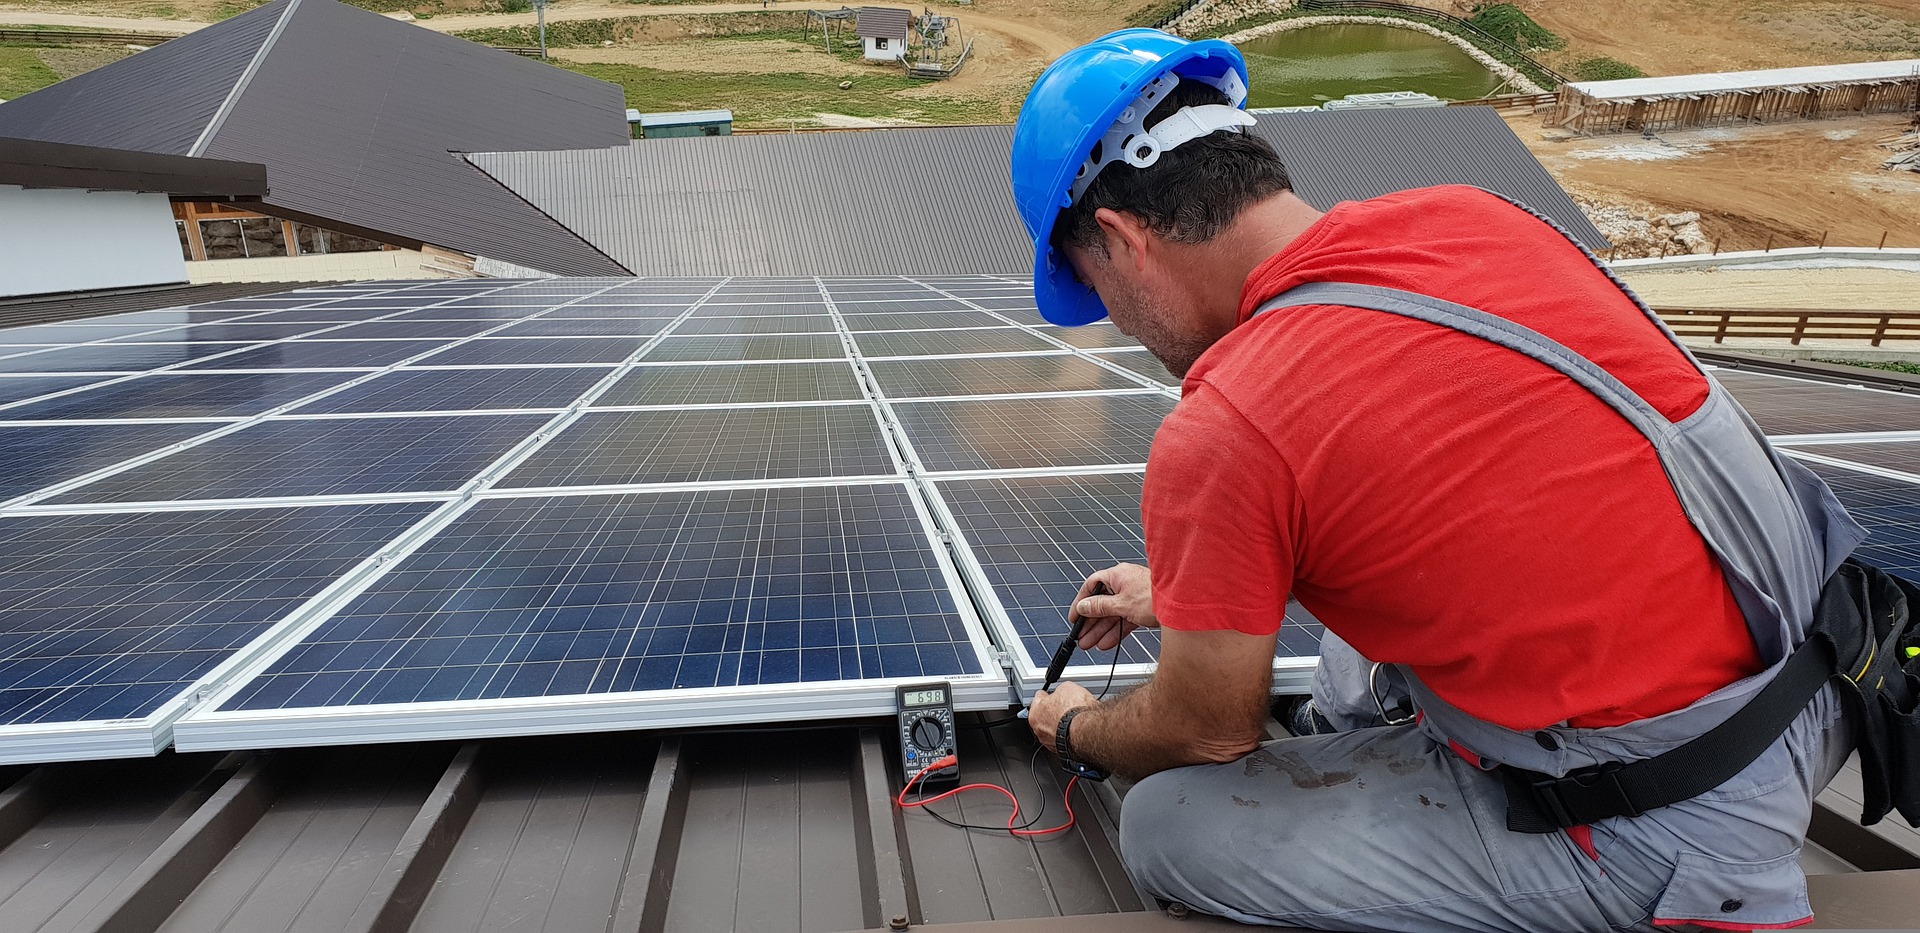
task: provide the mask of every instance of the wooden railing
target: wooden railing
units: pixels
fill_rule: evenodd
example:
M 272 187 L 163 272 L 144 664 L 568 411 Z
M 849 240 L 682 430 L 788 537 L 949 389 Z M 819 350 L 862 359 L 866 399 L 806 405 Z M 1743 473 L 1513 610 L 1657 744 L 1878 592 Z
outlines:
M 1546 93 L 1534 95 L 1506 95 L 1486 98 L 1448 102 L 1447 106 L 1487 106 L 1502 110 L 1516 110 L 1530 113 L 1540 106 L 1551 105 L 1557 101 L 1557 93 Z
M 130 44 L 155 45 L 179 37 L 179 34 L 80 30 L 0 28 L 0 42 L 11 42 L 54 45 L 102 45 L 117 46 Z
M 1710 337 L 1714 343 L 1723 343 L 1729 338 L 1757 338 L 1788 339 L 1797 346 L 1805 339 L 1868 340 L 1871 346 L 1880 346 L 1885 340 L 1920 341 L 1920 311 L 1879 311 L 1812 309 L 1709 309 L 1655 308 L 1657 314 L 1681 337 Z

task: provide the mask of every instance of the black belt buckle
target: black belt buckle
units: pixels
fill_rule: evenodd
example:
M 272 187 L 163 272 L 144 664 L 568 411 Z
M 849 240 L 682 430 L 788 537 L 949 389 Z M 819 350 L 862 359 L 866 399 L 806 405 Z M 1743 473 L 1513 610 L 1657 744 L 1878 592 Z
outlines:
M 1597 766 L 1573 772 L 1559 779 L 1537 774 L 1528 782 L 1536 801 L 1547 816 L 1565 829 L 1616 816 L 1632 818 L 1642 816 L 1644 812 L 1635 802 L 1618 775 L 1624 765 L 1618 762 L 1608 762 Z M 1562 791 L 1572 792 L 1578 799 L 1578 808 L 1583 814 L 1596 812 L 1596 816 L 1577 815 Z

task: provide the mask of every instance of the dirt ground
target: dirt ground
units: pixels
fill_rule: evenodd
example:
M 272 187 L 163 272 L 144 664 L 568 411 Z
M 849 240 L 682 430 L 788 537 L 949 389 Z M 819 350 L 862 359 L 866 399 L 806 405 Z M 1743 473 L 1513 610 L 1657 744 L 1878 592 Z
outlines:
M 1521 0 L 1517 3 L 1545 27 L 1569 40 L 1569 49 L 1544 56 L 1562 70 L 1577 60 L 1605 56 L 1631 63 L 1654 75 L 1769 68 L 1920 56 L 1920 0 L 1699 0 Z
M 1885 234 L 1887 247 L 1920 248 L 1920 173 L 1885 171 L 1878 166 L 1890 153 L 1876 144 L 1907 126 L 1907 118 L 1891 115 L 1750 127 L 1728 127 L 1661 133 L 1656 141 L 1629 135 L 1571 139 L 1544 126 L 1539 116 L 1510 116 L 1509 124 L 1569 192 L 1598 202 L 1647 207 L 1652 213 L 1700 212 L 1705 233 L 1724 250 L 1764 248 L 1770 237 L 1774 246 L 1815 246 L 1825 234 L 1827 245 L 1877 246 Z

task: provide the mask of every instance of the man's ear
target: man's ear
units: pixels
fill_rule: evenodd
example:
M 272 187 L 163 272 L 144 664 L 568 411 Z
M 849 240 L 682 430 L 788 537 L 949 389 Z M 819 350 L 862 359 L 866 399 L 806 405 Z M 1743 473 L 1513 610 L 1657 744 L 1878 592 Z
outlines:
M 1131 214 L 1125 214 L 1106 208 L 1098 208 L 1093 216 L 1101 228 L 1108 255 L 1114 264 L 1133 267 L 1136 272 L 1144 271 L 1151 236 L 1145 221 Z

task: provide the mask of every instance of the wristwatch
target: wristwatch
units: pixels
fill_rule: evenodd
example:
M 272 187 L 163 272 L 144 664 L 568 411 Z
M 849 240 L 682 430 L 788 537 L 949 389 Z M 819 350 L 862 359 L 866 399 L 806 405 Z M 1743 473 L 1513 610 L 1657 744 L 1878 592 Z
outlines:
M 1083 706 L 1069 709 L 1062 716 L 1056 726 L 1055 750 L 1058 756 L 1063 762 L 1072 761 L 1070 737 L 1070 725 L 1075 716 L 1087 708 Z

